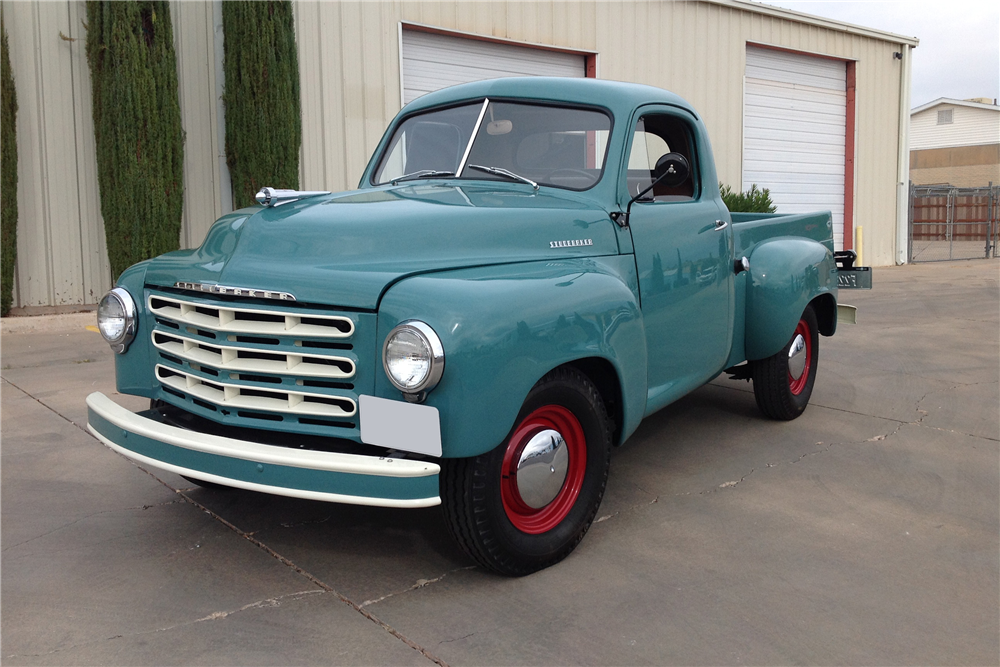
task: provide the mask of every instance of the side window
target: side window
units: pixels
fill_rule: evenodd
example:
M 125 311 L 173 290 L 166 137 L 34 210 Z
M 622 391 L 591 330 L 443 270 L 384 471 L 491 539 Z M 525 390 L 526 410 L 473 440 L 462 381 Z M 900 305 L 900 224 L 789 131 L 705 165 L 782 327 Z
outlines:
M 666 153 L 673 152 L 679 153 L 686 157 L 691 165 L 692 177 L 680 185 L 673 188 L 659 183 L 647 196 L 651 196 L 657 201 L 680 201 L 691 200 L 694 196 L 695 190 L 694 175 L 696 171 L 696 163 L 691 132 L 683 121 L 671 116 L 654 114 L 641 117 L 636 124 L 627 170 L 628 190 L 633 196 L 646 189 L 655 180 L 654 171 L 657 160 Z

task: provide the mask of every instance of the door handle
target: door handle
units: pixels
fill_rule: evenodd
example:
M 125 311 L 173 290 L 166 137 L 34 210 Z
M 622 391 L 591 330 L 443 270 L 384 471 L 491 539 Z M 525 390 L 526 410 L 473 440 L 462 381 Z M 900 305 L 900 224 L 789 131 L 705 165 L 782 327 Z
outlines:
M 728 227 L 729 222 L 722 220 L 715 220 L 715 230 L 718 231 L 722 230 Z

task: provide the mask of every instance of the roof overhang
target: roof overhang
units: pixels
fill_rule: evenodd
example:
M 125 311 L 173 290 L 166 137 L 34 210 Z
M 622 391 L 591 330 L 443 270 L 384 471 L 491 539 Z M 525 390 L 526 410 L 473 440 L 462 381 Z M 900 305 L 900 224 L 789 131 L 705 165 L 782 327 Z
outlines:
M 980 103 L 943 97 L 930 102 L 915 108 L 910 111 L 911 115 L 921 112 L 939 105 L 945 104 L 955 106 L 961 106 L 992 111 L 1000 111 L 1000 106 L 996 105 Z
M 880 40 L 896 44 L 901 44 L 916 47 L 919 43 L 919 38 L 906 36 L 826 18 L 748 0 L 701 0 L 709 3 L 749 12 L 797 22 L 836 31 Z

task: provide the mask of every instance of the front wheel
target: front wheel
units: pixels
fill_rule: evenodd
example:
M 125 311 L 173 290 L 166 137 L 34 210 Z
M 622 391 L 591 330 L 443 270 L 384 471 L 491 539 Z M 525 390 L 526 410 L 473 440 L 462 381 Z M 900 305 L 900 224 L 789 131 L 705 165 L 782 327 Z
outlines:
M 808 404 L 817 373 L 819 346 L 817 318 L 812 306 L 807 306 L 802 315 L 790 340 L 782 350 L 770 357 L 752 362 L 752 375 L 755 398 L 759 408 L 766 416 L 779 420 L 792 420 L 802 414 Z
M 501 574 L 521 577 L 561 561 L 577 546 L 593 521 L 606 487 L 610 458 L 612 425 L 598 390 L 586 375 L 570 367 L 552 370 L 531 389 L 508 437 L 495 449 L 477 457 L 443 460 L 441 495 L 450 530 L 463 549 L 482 566 Z

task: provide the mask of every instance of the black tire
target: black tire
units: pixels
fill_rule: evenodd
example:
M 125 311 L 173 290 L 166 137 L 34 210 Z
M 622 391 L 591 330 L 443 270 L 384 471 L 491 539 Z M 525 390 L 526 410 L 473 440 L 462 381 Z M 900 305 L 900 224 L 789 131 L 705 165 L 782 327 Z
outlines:
M 450 531 L 467 554 L 485 568 L 506 576 L 523 576 L 557 563 L 569 555 L 580 542 L 594 520 L 603 496 L 608 477 L 613 426 L 597 388 L 588 377 L 576 369 L 565 367 L 548 373 L 530 391 L 507 439 L 493 450 L 477 457 L 444 460 L 441 475 L 442 500 Z M 505 475 L 518 460 L 525 444 L 541 431 L 552 428 L 563 434 L 568 458 L 566 478 L 555 497 L 541 508 L 531 508 L 520 498 L 515 475 Z
M 814 310 L 811 305 L 806 307 L 790 340 L 779 352 L 770 357 L 752 362 L 752 374 L 754 393 L 758 407 L 764 414 L 773 419 L 786 421 L 794 419 L 801 415 L 807 407 L 816 377 L 819 357 L 819 338 L 817 320 Z M 800 354 L 806 355 L 803 369 L 798 377 L 793 376 L 789 366 L 789 353 L 800 334 L 805 348 Z

